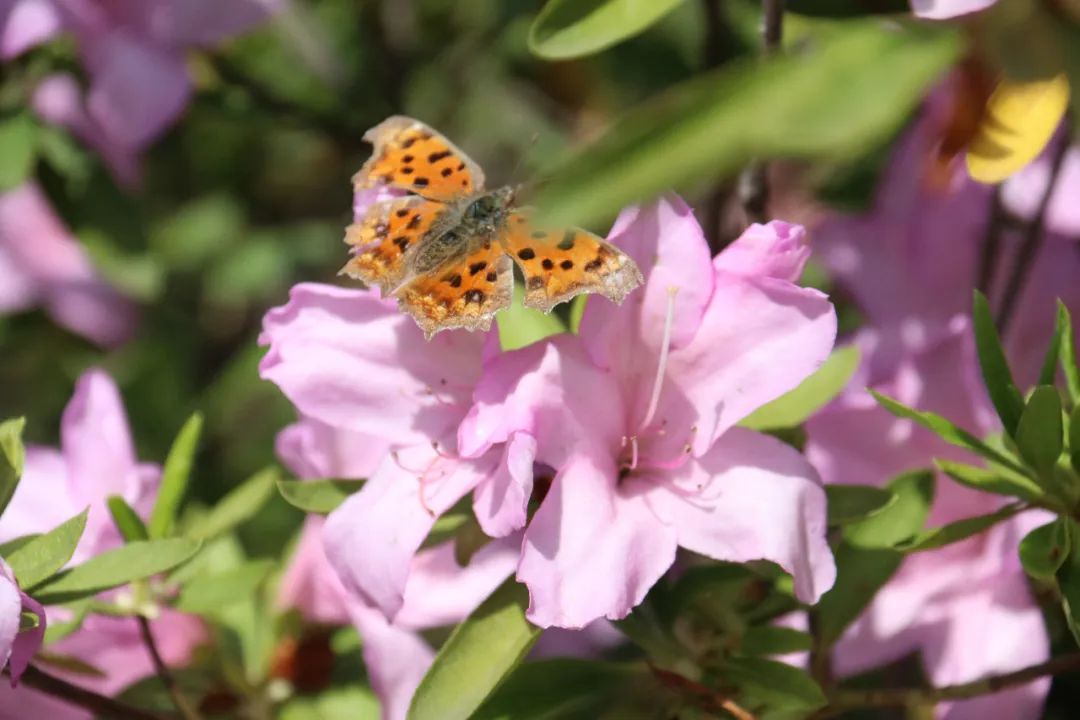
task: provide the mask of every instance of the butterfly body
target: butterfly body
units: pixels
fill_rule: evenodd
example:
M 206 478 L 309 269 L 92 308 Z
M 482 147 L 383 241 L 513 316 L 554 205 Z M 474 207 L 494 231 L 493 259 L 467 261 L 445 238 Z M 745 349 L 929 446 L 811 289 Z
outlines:
M 345 239 L 355 250 L 343 273 L 381 287 L 384 295 L 396 297 L 400 307 L 411 315 L 428 337 L 447 328 L 488 329 L 496 312 L 510 305 L 513 288 L 513 264 L 519 265 L 525 280 L 525 304 L 548 312 L 557 304 L 585 292 L 601 293 L 618 303 L 643 280 L 634 260 L 593 234 L 578 229 L 550 232 L 534 228 L 525 209 L 514 207 L 515 190 L 509 186 L 486 192 L 482 171 L 464 153 L 422 122 L 396 115 L 370 130 L 364 137 L 374 145 L 374 153 L 353 179 L 357 190 L 383 186 L 398 194 L 371 206 L 361 218 L 347 229 Z

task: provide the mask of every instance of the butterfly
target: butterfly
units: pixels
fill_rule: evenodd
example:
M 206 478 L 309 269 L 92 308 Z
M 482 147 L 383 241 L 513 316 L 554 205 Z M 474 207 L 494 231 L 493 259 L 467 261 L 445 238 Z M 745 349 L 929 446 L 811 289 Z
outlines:
M 618 248 L 579 228 L 553 232 L 534 227 L 528 209 L 516 207 L 513 187 L 485 190 L 483 172 L 467 155 L 423 122 L 403 116 L 393 116 L 367 131 L 363 138 L 373 145 L 373 154 L 352 180 L 356 191 L 382 187 L 398 196 L 371 205 L 360 219 L 346 229 L 345 242 L 352 246 L 353 256 L 340 272 L 380 288 L 384 297 L 396 297 L 400 308 L 412 316 L 428 339 L 441 330 L 456 328 L 489 330 L 493 316 L 511 303 L 514 285 L 513 266 L 516 262 L 525 280 L 524 304 L 548 313 L 558 304 L 583 293 L 599 293 L 619 303 L 644 280 L 635 262 Z

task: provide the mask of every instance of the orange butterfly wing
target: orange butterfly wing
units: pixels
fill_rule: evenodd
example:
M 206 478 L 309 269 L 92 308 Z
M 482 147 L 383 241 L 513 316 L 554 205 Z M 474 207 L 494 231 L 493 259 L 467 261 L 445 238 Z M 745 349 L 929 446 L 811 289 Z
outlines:
M 487 243 L 456 260 L 446 263 L 435 272 L 419 275 L 396 293 L 400 307 L 413 316 L 429 340 L 439 330 L 456 328 L 488 330 L 495 313 L 509 305 L 512 297 L 513 283 L 513 263 L 497 243 Z
M 404 116 L 393 116 L 367 131 L 363 138 L 374 145 L 373 154 L 353 179 L 356 189 L 370 188 L 380 184 L 409 191 L 433 200 L 446 201 L 483 189 L 484 177 L 479 167 L 464 153 L 443 136 L 421 122 Z
M 532 228 L 525 213 L 519 211 L 511 214 L 503 242 L 506 248 L 522 271 L 525 282 L 525 305 L 548 312 L 556 305 L 584 293 L 599 293 L 618 304 L 633 290 L 643 283 L 643 277 L 635 262 L 623 252 L 595 235 L 580 229 L 552 232 Z
M 371 285 L 379 285 L 386 296 L 405 278 L 407 269 L 406 253 L 418 244 L 445 209 L 442 204 L 414 196 L 383 202 L 371 206 L 361 220 L 346 229 L 345 242 L 353 246 L 354 257 L 340 271 Z

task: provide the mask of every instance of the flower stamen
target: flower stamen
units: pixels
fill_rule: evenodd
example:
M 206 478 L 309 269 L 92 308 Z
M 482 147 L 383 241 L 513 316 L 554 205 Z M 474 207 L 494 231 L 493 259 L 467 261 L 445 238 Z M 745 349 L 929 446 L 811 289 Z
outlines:
M 666 368 L 674 319 L 675 305 L 675 298 L 679 289 L 676 285 L 667 289 L 668 294 L 663 335 L 662 339 L 660 357 L 648 408 L 644 418 L 638 430 L 643 430 L 651 423 L 658 407 L 663 382 L 666 372 Z

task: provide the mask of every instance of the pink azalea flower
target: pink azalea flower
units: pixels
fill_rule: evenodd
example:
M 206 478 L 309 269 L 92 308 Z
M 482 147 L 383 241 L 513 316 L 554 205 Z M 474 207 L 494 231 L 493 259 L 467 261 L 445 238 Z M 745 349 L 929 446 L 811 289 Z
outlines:
M 54 211 L 40 188 L 32 182 L 0 194 L 0 313 L 8 313 L 43 305 L 57 323 L 101 345 L 117 345 L 129 336 L 135 324 L 134 308 L 98 275 L 85 251 Z
M 35 97 L 35 109 L 47 120 L 65 126 L 101 154 L 121 182 L 136 181 L 135 156 L 174 122 L 189 101 L 192 88 L 184 56 L 189 48 L 209 46 L 252 28 L 278 7 L 279 0 L 126 0 L 0 0 L 0 58 L 9 59 L 64 32 L 73 35 L 90 79 L 85 96 L 69 74 L 48 79 Z
M 1051 232 L 1075 241 L 1080 239 L 1080 205 L 1075 201 L 1080 195 L 1080 146 L 1074 145 L 1067 150 L 1046 210 L 1045 227 Z M 1018 216 L 1028 220 L 1032 219 L 1045 193 L 1051 167 L 1050 148 L 1038 158 L 1006 181 L 1002 188 L 1002 200 L 1005 207 Z
M 935 456 L 974 463 L 976 459 L 910 422 L 897 419 L 879 407 L 862 388 L 873 387 L 913 407 L 937 412 L 979 435 L 999 430 L 981 383 L 967 311 L 989 207 L 989 191 L 960 176 L 951 193 L 937 194 L 922 187 L 919 164 L 932 139 L 925 118 L 903 138 L 879 190 L 878 206 L 866 216 L 832 219 L 814 234 L 826 262 L 864 310 L 870 325 L 853 339 L 863 352 L 862 365 L 847 391 L 807 423 L 807 455 L 828 483 L 883 483 L 903 471 L 931 466 Z M 834 663 L 840 674 L 856 673 L 919 650 L 928 675 L 936 685 L 959 683 L 1037 663 L 1049 657 L 1049 644 L 1041 613 L 1031 594 L 1016 555 L 1017 542 L 1029 530 L 1051 519 L 1042 512 L 1028 512 L 977 536 L 942 549 L 911 555 L 837 646 Z M 1072 306 L 1078 300 L 1074 279 L 1080 264 L 1074 248 L 1065 243 L 1047 243 L 1036 261 L 1013 326 L 1006 335 L 1006 349 L 1022 384 L 1034 380 L 1053 323 L 1055 294 L 1063 294 Z M 952 719 L 981 717 L 1037 718 L 1049 683 L 1040 681 L 983 698 L 938 707 L 939 714 Z M 940 476 L 929 523 L 937 525 L 996 510 L 1004 501 L 1001 497 L 972 491 Z M 1016 238 L 1005 237 L 1005 251 L 1013 249 Z
M 772 560 L 794 575 L 797 597 L 811 603 L 833 584 L 835 569 L 825 537 L 825 497 L 813 469 L 797 451 L 768 436 L 733 426 L 750 412 L 796 386 L 828 356 L 835 334 L 835 314 L 825 295 L 792 284 L 806 258 L 802 228 L 778 222 L 752 227 L 732 247 L 713 260 L 691 210 L 676 198 L 667 198 L 646 209 L 626 211 L 608 238 L 635 258 L 648 280 L 622 307 L 590 300 L 578 336 L 563 336 L 491 359 L 476 390 L 474 407 L 460 429 L 459 450 L 467 456 L 479 455 L 498 442 L 558 471 L 526 530 L 517 577 L 530 589 L 529 619 L 540 626 L 581 627 L 600 617 L 624 618 L 673 562 L 679 546 L 725 561 Z M 526 505 L 534 492 L 530 463 L 521 462 L 496 489 L 495 498 L 473 506 L 486 532 L 503 534 L 526 525 Z
M 912 13 L 917 17 L 935 20 L 944 20 L 966 15 L 984 10 L 995 4 L 996 0 L 911 0 Z
M 106 505 L 109 495 L 119 495 L 145 517 L 152 505 L 160 477 L 159 467 L 138 462 L 118 390 L 112 380 L 102 371 L 92 370 L 82 376 L 62 418 L 60 449 L 28 446 L 24 475 L 0 522 L 0 543 L 28 534 L 45 532 L 89 507 L 86 528 L 72 559 L 75 564 L 122 543 Z M 88 617 L 81 629 L 49 647 L 49 652 L 76 657 L 103 671 L 103 678 L 49 670 L 96 692 L 112 694 L 153 672 L 152 662 L 133 619 L 96 616 Z M 163 657 L 171 665 L 189 662 L 192 650 L 204 639 L 203 625 L 193 618 L 165 610 L 151 625 Z M 21 688 L 14 690 L 0 689 L 0 717 L 90 718 L 89 712 L 64 707 L 32 690 Z
M 0 669 L 10 666 L 11 685 L 15 686 L 28 665 L 31 657 L 35 654 L 42 643 L 46 626 L 46 617 L 43 607 L 19 588 L 16 578 L 7 563 L 0 559 Z M 20 631 L 21 617 L 22 612 L 31 612 L 38 617 L 38 626 L 25 631 Z

